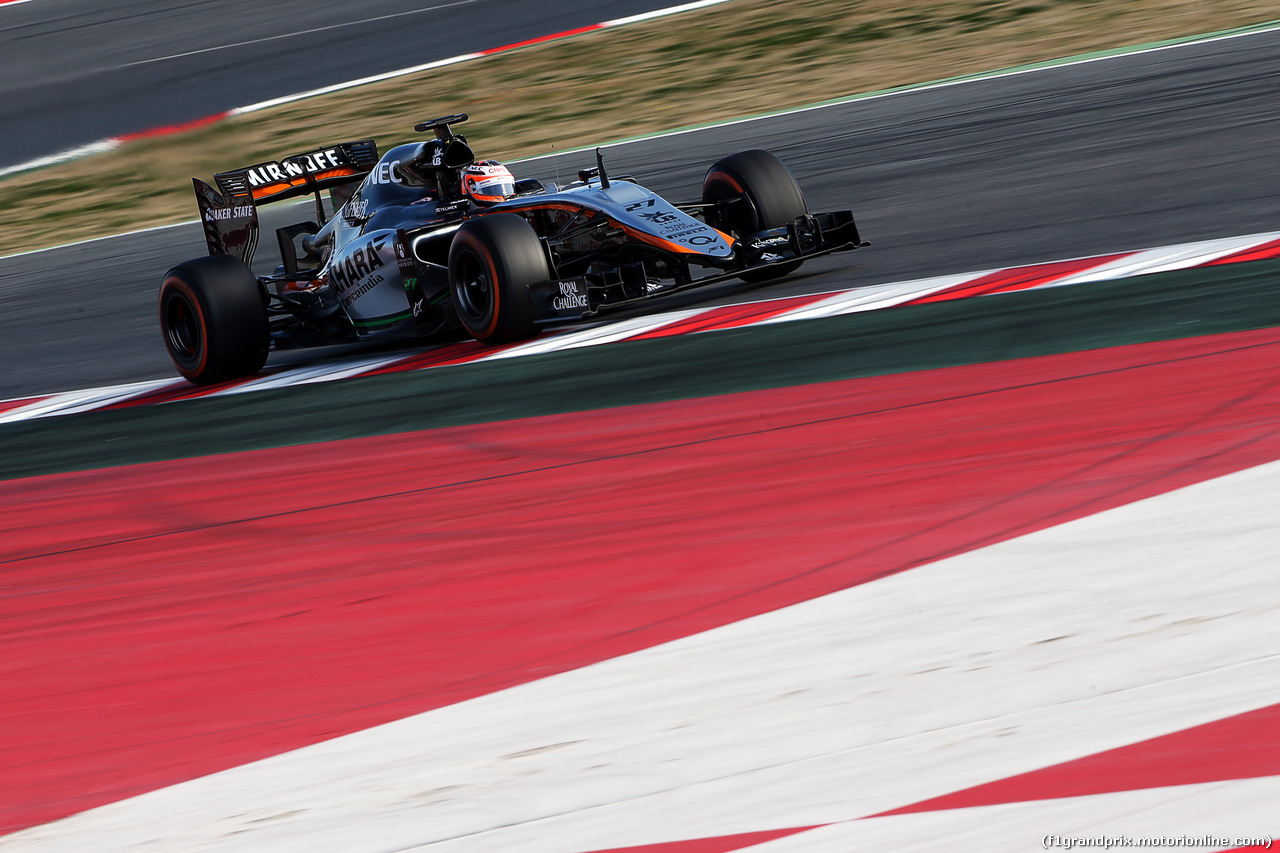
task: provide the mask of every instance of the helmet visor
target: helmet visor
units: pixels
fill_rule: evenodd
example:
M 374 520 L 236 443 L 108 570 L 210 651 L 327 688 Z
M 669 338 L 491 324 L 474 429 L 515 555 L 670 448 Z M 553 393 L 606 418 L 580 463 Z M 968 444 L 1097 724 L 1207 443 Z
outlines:
M 495 201 L 515 196 L 515 186 L 510 176 L 496 176 L 476 178 L 469 181 L 468 191 L 471 196 L 479 200 Z

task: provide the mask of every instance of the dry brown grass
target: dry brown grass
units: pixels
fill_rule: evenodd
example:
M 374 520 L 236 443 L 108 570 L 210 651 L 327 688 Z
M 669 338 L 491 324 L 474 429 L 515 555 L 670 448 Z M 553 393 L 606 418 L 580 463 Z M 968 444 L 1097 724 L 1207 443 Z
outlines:
M 113 152 L 0 181 L 0 254 L 190 218 L 195 214 L 189 179 L 347 139 L 374 137 L 384 148 L 412 137 L 411 125 L 427 117 L 465 111 L 474 117 L 466 129 L 483 155 L 511 159 L 543 153 L 571 139 L 594 143 L 877 90 L 1094 51 L 1265 22 L 1276 16 L 1275 4 L 1256 0 L 979 0 L 953 0 L 915 5 L 887 0 L 738 0 L 731 4 L 521 50 L 254 113 L 181 135 L 135 142 Z

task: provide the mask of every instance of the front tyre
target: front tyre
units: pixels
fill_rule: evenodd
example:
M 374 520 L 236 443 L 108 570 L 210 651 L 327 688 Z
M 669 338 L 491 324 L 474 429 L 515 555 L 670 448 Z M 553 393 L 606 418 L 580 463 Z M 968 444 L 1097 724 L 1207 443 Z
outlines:
M 708 171 L 704 179 L 702 198 L 703 203 L 728 202 L 719 206 L 718 212 L 708 214 L 708 223 L 738 240 L 749 237 L 761 231 L 787 226 L 809 212 L 801 189 L 788 169 L 776 156 L 766 150 L 756 149 L 734 154 L 715 163 Z M 801 267 L 801 259 L 791 262 L 753 271 L 745 271 L 738 277 L 752 283 L 779 277 Z
M 204 385 L 250 376 L 261 370 L 268 356 L 270 335 L 264 292 L 250 269 L 238 259 L 224 255 L 213 255 L 181 263 L 166 272 L 160 291 L 159 318 L 166 347 L 179 373 L 193 383 Z
M 476 339 L 489 345 L 523 340 L 532 337 L 536 333 L 535 316 L 527 285 L 550 278 L 546 255 L 538 237 L 526 220 L 514 213 L 493 213 L 465 222 L 454 235 L 449 252 L 449 277 L 452 300 L 461 325 Z

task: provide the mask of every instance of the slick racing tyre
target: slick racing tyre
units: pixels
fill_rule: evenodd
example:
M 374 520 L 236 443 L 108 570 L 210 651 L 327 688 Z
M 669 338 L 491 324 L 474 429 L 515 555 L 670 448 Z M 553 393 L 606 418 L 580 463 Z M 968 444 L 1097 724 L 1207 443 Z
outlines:
M 179 264 L 166 273 L 160 290 L 159 316 L 166 347 L 179 373 L 195 384 L 209 384 L 252 375 L 261 370 L 268 356 L 270 337 L 265 295 L 251 270 L 239 260 L 230 256 L 214 255 Z
M 460 322 L 475 339 L 487 344 L 498 344 L 526 339 L 535 335 L 534 311 L 526 285 L 550 278 L 547 259 L 539 238 L 525 219 L 511 213 L 494 213 L 465 222 L 454 235 L 449 252 L 449 278 L 452 300 Z
M 724 207 L 722 214 L 708 214 L 709 224 L 737 239 L 750 236 L 760 231 L 789 225 L 797 218 L 808 213 L 806 202 L 799 186 L 790 172 L 775 155 L 765 150 L 755 149 L 734 154 L 717 162 L 708 171 L 703 182 L 702 201 L 706 204 L 728 199 L 742 199 Z M 803 261 L 798 260 L 758 270 L 744 272 L 738 277 L 749 282 L 758 282 L 782 276 L 800 267 Z

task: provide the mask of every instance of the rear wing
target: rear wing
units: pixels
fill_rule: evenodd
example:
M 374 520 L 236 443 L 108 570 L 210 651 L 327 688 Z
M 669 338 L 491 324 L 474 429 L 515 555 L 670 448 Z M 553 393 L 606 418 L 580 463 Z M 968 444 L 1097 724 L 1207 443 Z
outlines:
M 373 139 L 336 145 L 213 175 L 217 188 L 197 179 L 193 180 L 197 202 L 210 254 L 228 254 L 239 258 L 247 264 L 251 263 L 258 237 L 257 206 L 311 194 L 315 195 L 319 219 L 324 219 L 320 192 L 329 188 L 335 210 L 340 208 L 357 185 L 378 163 L 378 151 Z

